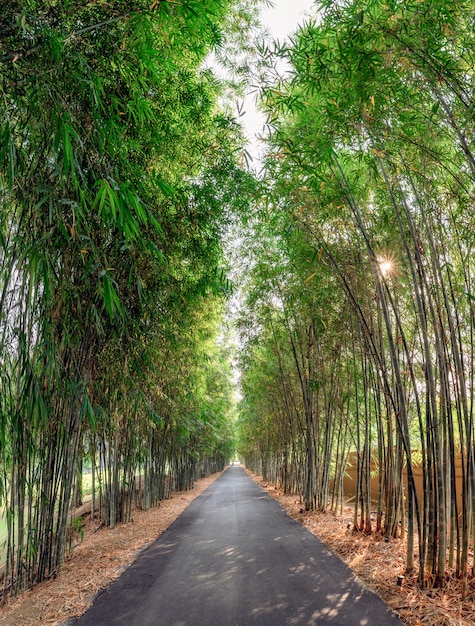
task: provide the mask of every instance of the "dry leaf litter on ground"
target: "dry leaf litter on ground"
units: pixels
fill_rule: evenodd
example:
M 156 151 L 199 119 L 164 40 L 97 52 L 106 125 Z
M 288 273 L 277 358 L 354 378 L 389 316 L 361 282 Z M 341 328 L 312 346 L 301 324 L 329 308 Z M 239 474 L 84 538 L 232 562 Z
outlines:
M 462 601 L 462 582 L 454 577 L 448 578 L 446 587 L 442 589 L 422 590 L 418 587 L 416 577 L 405 576 L 403 585 L 398 587 L 397 576 L 405 574 L 405 564 L 406 544 L 404 540 L 398 539 L 386 542 L 380 534 L 367 535 L 352 532 L 353 520 L 353 507 L 345 507 L 343 516 L 337 516 L 330 512 L 320 513 L 315 511 L 301 512 L 301 504 L 297 496 L 284 495 L 282 490 L 264 481 L 258 476 L 248 471 L 257 483 L 262 487 L 284 507 L 289 515 L 303 524 L 329 548 L 340 557 L 367 586 L 378 594 L 391 608 L 407 626 L 473 626 L 475 622 L 475 581 L 471 581 L 467 594 L 467 599 Z
M 58 626 L 68 620 L 85 612 L 98 592 L 117 578 L 133 561 L 140 551 L 160 536 L 197 496 L 201 494 L 220 474 L 218 473 L 206 478 L 196 481 L 193 490 L 175 493 L 172 498 L 162 501 L 160 506 L 146 511 L 134 510 L 132 515 L 133 521 L 119 525 L 112 529 L 105 527 L 95 532 L 98 526 L 98 520 L 91 521 L 89 516 L 85 519 L 84 538 L 73 550 L 55 579 L 48 580 L 21 594 L 16 598 L 9 598 L 4 606 L 0 608 L 0 626 Z
M 220 474 L 216 474 L 196 482 L 193 490 L 174 494 L 171 499 L 163 501 L 159 507 L 146 511 L 134 510 L 132 521 L 112 529 L 102 528 L 95 533 L 99 521 L 87 519 L 82 542 L 77 545 L 56 578 L 41 584 L 15 598 L 11 598 L 0 610 L 0 626 L 58 626 L 87 610 L 96 594 L 124 571 L 143 548 L 159 537 L 185 509 L 193 499 L 205 490 Z M 330 513 L 302 512 L 298 496 L 288 496 L 274 486 L 266 483 L 258 476 L 248 472 L 272 497 L 276 498 L 289 514 L 303 524 L 342 559 L 366 585 L 381 596 L 407 626 L 473 626 L 475 622 L 475 582 L 471 583 L 467 592 L 467 600 L 462 603 L 462 582 L 451 578 L 444 589 L 420 591 L 415 580 L 406 577 L 403 587 L 397 585 L 397 575 L 404 574 L 405 544 L 401 539 L 386 543 L 381 536 L 356 534 L 347 529 L 352 525 L 352 508 L 347 508 L 341 518 Z

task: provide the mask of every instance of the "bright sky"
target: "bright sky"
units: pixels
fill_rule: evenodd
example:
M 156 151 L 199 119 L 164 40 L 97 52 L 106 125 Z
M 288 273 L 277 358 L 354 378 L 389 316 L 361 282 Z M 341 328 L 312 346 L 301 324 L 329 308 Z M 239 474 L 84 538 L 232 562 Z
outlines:
M 306 15 L 313 12 L 312 9 L 314 4 L 313 0 L 272 0 L 274 5 L 272 8 L 266 8 L 262 13 L 262 20 L 269 28 L 274 38 L 282 39 L 293 33 Z
M 273 39 L 277 39 L 281 41 L 285 38 L 292 35 L 296 31 L 298 26 L 305 21 L 305 18 L 315 13 L 314 4 L 314 0 L 272 0 L 273 6 L 265 8 L 261 14 L 263 24 L 269 31 Z M 261 133 L 265 120 L 263 115 L 255 109 L 255 94 L 251 94 L 245 98 L 244 105 L 245 114 L 242 119 L 250 143 L 248 150 L 257 166 L 260 149 L 256 136 Z
M 281 41 L 295 32 L 298 26 L 304 22 L 306 17 L 314 14 L 314 0 L 273 0 L 274 7 L 263 9 L 261 16 L 263 25 L 269 32 L 273 38 Z M 256 110 L 255 101 L 255 94 L 251 94 L 245 98 L 242 109 L 246 112 L 239 121 L 243 124 L 250 143 L 247 148 L 253 159 L 253 167 L 259 169 L 259 153 L 261 149 L 255 136 L 261 133 L 266 118 Z M 240 235 L 235 232 L 231 232 L 227 244 L 230 258 L 239 258 L 238 250 L 241 242 Z M 233 296 L 229 308 L 231 318 L 241 309 L 239 289 Z M 237 400 L 241 397 L 239 389 L 239 372 L 236 362 L 233 367 L 237 391 Z M 234 276 L 231 263 L 230 279 L 239 281 L 237 277 L 242 268 L 237 268 Z M 239 343 L 237 336 L 235 341 Z

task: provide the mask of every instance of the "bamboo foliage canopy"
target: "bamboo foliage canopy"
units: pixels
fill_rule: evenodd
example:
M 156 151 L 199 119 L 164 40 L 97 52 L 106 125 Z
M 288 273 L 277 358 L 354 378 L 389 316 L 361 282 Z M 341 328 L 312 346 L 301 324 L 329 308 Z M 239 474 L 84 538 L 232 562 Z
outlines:
M 174 489 L 191 488 L 194 477 L 220 469 L 232 452 L 230 371 L 224 349 L 215 342 L 228 289 L 221 239 L 231 217 L 246 210 L 253 178 L 239 166 L 242 132 L 218 100 L 226 86 L 202 65 L 209 50 L 245 36 L 229 27 L 238 11 L 242 26 L 253 27 L 252 2 L 101 2 L 6 0 L 0 18 L 0 201 L 0 316 L 1 368 L 0 446 L 1 502 L 8 529 L 1 561 L 5 561 L 4 590 L 14 593 L 54 574 L 65 556 L 76 521 L 70 516 L 79 501 L 85 466 L 92 472 L 92 512 L 112 526 L 129 518 L 132 504 L 150 508 Z
M 239 416 L 240 451 L 248 466 L 281 483 L 286 493 L 298 493 L 306 509 L 341 511 L 349 472 L 355 472 L 353 532 L 380 533 L 389 541 L 407 537 L 406 570 L 415 574 L 421 587 L 443 586 L 450 575 L 463 579 L 465 590 L 474 574 L 473 550 L 475 498 L 474 417 L 475 364 L 473 235 L 474 229 L 474 35 L 472 2 L 439 0 L 321 0 L 314 15 L 285 43 L 257 45 L 252 39 L 257 1 L 126 1 L 5 0 L 0 22 L 0 386 L 0 497 L 6 528 L 3 591 L 14 593 L 56 573 L 81 522 L 74 518 L 86 471 L 91 475 L 91 516 L 110 526 L 130 518 L 132 507 L 153 507 L 173 489 L 191 488 L 195 477 L 220 469 L 233 453 L 233 379 L 222 323 L 231 269 L 241 292 L 240 331 L 241 402 Z M 227 102 L 241 90 L 254 53 L 261 106 L 268 117 L 265 163 L 260 177 L 246 167 L 243 133 Z M 220 79 L 203 63 L 210 51 L 234 73 L 229 80 Z M 241 259 L 225 259 L 223 241 L 235 232 Z M 282 77 L 273 72 L 278 58 L 288 62 Z
M 298 491 L 307 509 L 340 510 L 347 470 L 354 471 L 354 532 L 382 532 L 388 540 L 407 534 L 407 571 L 416 571 L 421 586 L 443 586 L 451 573 L 467 582 L 473 575 L 474 454 L 473 224 L 475 46 L 472 3 L 437 0 L 398 2 L 351 0 L 343 2 L 317 2 L 316 19 L 303 25 L 288 43 L 264 47 L 262 64 L 275 65 L 275 58 L 285 58 L 290 69 L 285 77 L 271 78 L 262 86 L 262 100 L 271 131 L 267 146 L 266 176 L 267 192 L 254 214 L 252 243 L 244 243 L 252 269 L 244 282 L 247 303 L 242 314 L 244 399 L 241 414 L 241 450 L 249 466 L 281 482 L 287 492 Z

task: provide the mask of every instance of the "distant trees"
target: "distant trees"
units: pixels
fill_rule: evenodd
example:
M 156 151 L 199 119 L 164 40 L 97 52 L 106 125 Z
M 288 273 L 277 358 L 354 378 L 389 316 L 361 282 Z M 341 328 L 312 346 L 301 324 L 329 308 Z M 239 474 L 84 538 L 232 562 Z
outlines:
M 252 3 L 208 2 L 45 2 L 6 0 L 0 18 L 0 201 L 0 354 L 0 497 L 8 528 L 5 550 L 4 591 L 15 592 L 53 575 L 63 560 L 73 504 L 81 500 L 82 463 L 91 463 L 102 519 L 111 526 L 129 518 L 133 500 L 150 507 L 174 489 L 190 488 L 195 476 L 222 468 L 233 447 L 227 419 L 231 403 L 226 361 L 215 340 L 227 283 L 220 239 L 233 213 L 244 209 L 251 179 L 237 164 L 243 143 L 238 126 L 216 106 L 222 87 L 211 71 L 201 69 L 205 54 L 223 40 L 220 25 L 229 24 L 229 10 L 239 11 L 243 28 L 252 13 Z
M 272 128 L 267 163 L 269 191 L 265 227 L 276 248 L 254 246 L 256 267 L 266 264 L 262 283 L 254 279 L 247 285 L 249 307 L 257 307 L 259 323 L 245 350 L 243 384 L 248 393 L 241 411 L 242 451 L 255 467 L 271 462 L 260 454 L 262 434 L 254 417 L 262 398 L 266 398 L 266 423 L 286 425 L 272 451 L 275 476 L 286 476 L 290 470 L 298 479 L 288 487 L 301 492 L 307 508 L 338 506 L 341 481 L 350 450 L 356 452 L 357 482 L 354 527 L 369 532 L 373 531 L 369 485 L 372 471 L 379 477 L 376 527 L 389 537 L 408 534 L 407 570 L 418 566 L 420 585 L 443 585 L 449 570 L 468 581 L 475 567 L 469 554 L 474 534 L 474 412 L 473 184 L 473 7 L 467 2 L 355 2 L 318 2 L 320 21 L 303 26 L 290 44 L 275 52 L 291 62 L 291 75 L 265 88 L 263 98 Z M 462 493 L 456 493 L 455 459 L 460 457 Z M 424 486 L 417 490 L 412 470 L 422 468 Z M 264 353 L 268 364 L 257 369 L 253 360 Z M 402 478 L 402 469 L 407 469 L 407 485 Z M 417 563 L 413 559 L 418 536 Z

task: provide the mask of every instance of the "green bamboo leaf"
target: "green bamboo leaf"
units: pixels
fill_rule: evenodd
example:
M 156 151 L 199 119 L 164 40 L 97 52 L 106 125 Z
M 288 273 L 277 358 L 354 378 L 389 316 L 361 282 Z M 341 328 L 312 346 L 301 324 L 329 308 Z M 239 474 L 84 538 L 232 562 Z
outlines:
M 108 183 L 105 179 L 99 182 L 99 189 L 96 195 L 93 206 L 98 206 L 98 212 L 101 217 L 103 216 L 103 211 L 106 200 L 108 196 Z
M 123 316 L 123 310 L 115 287 L 107 272 L 104 272 L 102 279 L 102 289 L 103 303 L 106 311 L 110 318 L 114 318 L 116 315 Z
M 155 182 L 158 187 L 163 194 L 168 197 L 173 197 L 176 193 L 173 187 L 166 182 L 160 174 L 155 175 Z
M 11 129 L 10 123 L 7 121 L 4 127 L 1 135 L 2 139 L 0 147 L 0 162 L 6 162 L 6 166 L 5 170 L 8 172 L 8 187 L 10 188 L 14 185 L 15 171 L 15 164 L 16 152 L 13 135 Z
M 84 393 L 83 401 L 81 409 L 82 417 L 87 419 L 89 426 L 94 430 L 96 430 L 97 423 L 96 419 L 96 415 L 92 406 L 89 395 L 88 393 Z
M 62 145 L 63 153 L 63 169 L 65 176 L 68 176 L 70 172 L 74 171 L 74 154 L 72 145 L 71 140 L 71 127 L 67 122 L 63 126 L 63 141 Z

